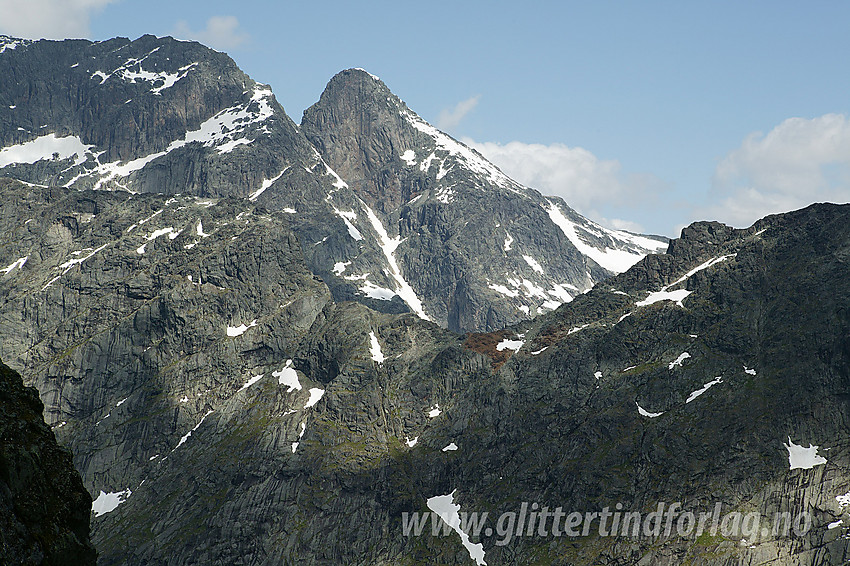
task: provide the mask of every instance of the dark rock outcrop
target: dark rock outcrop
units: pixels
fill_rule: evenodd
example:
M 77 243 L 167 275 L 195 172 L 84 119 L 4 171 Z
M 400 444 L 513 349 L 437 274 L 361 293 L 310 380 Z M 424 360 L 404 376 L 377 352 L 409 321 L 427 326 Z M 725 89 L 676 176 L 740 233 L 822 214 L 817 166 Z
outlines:
M 73 465 L 70 453 L 59 446 L 42 416 L 43 406 L 35 389 L 24 387 L 20 376 L 0 361 L 0 560 L 3 564 L 72 566 L 95 565 L 96 553 L 89 540 L 89 527 L 91 499 Z

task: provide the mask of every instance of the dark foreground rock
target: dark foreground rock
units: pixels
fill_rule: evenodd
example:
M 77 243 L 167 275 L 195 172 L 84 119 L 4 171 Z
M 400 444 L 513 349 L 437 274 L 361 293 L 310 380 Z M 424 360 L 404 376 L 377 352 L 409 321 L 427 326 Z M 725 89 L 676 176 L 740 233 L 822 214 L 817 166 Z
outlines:
M 96 564 L 96 553 L 89 540 L 91 499 L 73 465 L 71 455 L 68 451 L 58 446 L 51 430 L 44 422 L 42 415 L 43 407 L 36 389 L 24 387 L 20 376 L 0 361 L 0 563 L 11 565 L 79 566 Z

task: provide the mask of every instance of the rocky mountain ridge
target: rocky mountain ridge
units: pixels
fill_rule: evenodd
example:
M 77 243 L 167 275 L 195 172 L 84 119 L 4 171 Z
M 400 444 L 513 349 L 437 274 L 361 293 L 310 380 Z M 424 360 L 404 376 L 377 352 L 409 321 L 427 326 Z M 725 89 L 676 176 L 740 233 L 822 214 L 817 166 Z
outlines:
M 456 535 L 405 537 L 402 513 L 425 512 L 430 498 L 450 496 L 465 510 L 516 511 L 522 501 L 585 511 L 617 504 L 647 513 L 660 501 L 681 501 L 684 508 L 755 511 L 768 522 L 776 512 L 810 513 L 813 528 L 802 537 L 642 537 L 516 538 L 506 546 L 479 534 L 487 564 L 575 563 L 757 564 L 769 559 L 785 564 L 839 563 L 847 554 L 845 493 L 850 492 L 844 411 L 850 329 L 845 307 L 848 207 L 822 205 L 766 219 L 743 231 L 707 222 L 688 227 L 665 255 L 655 255 L 549 314 L 494 333 L 457 335 L 411 314 L 382 314 L 355 303 L 338 303 L 305 264 L 287 215 L 240 200 L 33 187 L 6 180 L 0 226 L 5 267 L 0 280 L 1 356 L 33 377 L 58 440 L 68 445 L 101 514 L 93 518 L 93 536 L 102 564 L 277 564 L 367 564 L 472 563 L 469 552 Z M 826 458 L 811 469 L 789 469 L 790 449 L 811 444 Z
M 717 566 L 766 564 L 841 564 L 849 559 L 850 457 L 847 412 L 850 365 L 847 268 L 850 206 L 820 205 L 763 219 L 745 230 L 705 221 L 688 226 L 663 254 L 650 254 L 616 276 L 602 267 L 626 241 L 586 222 L 560 203 L 501 177 L 480 156 L 426 125 L 365 70 L 342 71 L 296 127 L 268 92 L 231 66 L 219 98 L 206 98 L 213 71 L 231 64 L 200 46 L 147 36 L 135 42 L 0 42 L 0 71 L 18 72 L 14 101 L 0 84 L 1 174 L 23 178 L 0 180 L 0 357 L 38 389 L 52 433 L 68 448 L 93 500 L 92 537 L 102 564 L 699 564 Z M 594 529 L 582 536 L 501 535 L 482 533 L 405 536 L 404 514 L 429 512 L 438 502 L 497 516 L 532 507 L 596 513 L 606 507 L 650 513 L 663 501 L 697 513 L 715 508 L 756 515 L 766 530 L 659 536 L 606 536 Z M 34 139 L 91 141 L 77 130 L 129 93 L 142 151 L 129 156 L 117 132 L 109 154 L 64 145 L 48 160 Z M 37 73 L 43 58 L 73 76 L 55 82 L 78 85 L 53 101 L 54 85 Z M 787 536 L 774 533 L 777 513 L 810 518 L 810 528 Z M 175 105 L 194 90 L 206 101 L 192 118 Z M 42 118 L 67 121 L 67 130 L 36 135 L 32 127 Z M 607 277 L 585 293 L 567 286 L 567 277 L 592 278 Z M 145 137 L 151 115 L 161 116 L 162 136 Z M 549 284 L 571 296 L 548 309 Z M 489 332 L 456 333 L 447 328 L 481 327 Z
M 608 230 L 581 217 L 558 198 L 546 198 L 508 178 L 476 152 L 432 127 L 405 106 L 379 79 L 362 70 L 346 70 L 332 79 L 319 102 L 305 112 L 301 128 L 291 121 L 268 88 L 250 79 L 226 56 L 195 43 L 145 36 L 136 40 L 28 42 L 4 38 L 0 72 L 12 79 L 0 88 L 0 165 L 1 174 L 42 185 L 216 197 L 238 196 L 293 215 L 292 223 L 310 269 L 328 284 L 336 300 L 355 300 L 386 313 L 411 311 L 457 331 L 494 330 L 557 307 L 613 273 L 620 272 L 646 254 L 662 251 L 667 241 Z

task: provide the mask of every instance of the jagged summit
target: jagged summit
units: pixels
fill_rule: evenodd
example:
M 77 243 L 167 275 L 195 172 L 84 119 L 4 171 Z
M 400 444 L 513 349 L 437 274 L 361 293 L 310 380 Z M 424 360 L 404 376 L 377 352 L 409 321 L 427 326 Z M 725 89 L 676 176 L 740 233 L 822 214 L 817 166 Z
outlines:
M 304 111 L 301 127 L 313 144 L 337 172 L 368 204 L 385 213 L 396 209 L 412 197 L 417 188 L 393 175 L 389 178 L 377 180 L 390 164 L 399 160 L 405 148 L 413 143 L 412 134 L 402 118 L 403 112 L 409 112 L 406 106 L 381 80 L 362 69 L 348 69 L 337 74 L 329 81 L 318 102 Z
M 850 514 L 849 394 L 850 206 L 823 205 L 766 219 L 743 231 L 712 222 L 692 224 L 661 254 L 665 242 L 600 227 L 565 204 L 500 176 L 485 159 L 423 121 L 375 79 L 354 69 L 340 74 L 297 129 L 265 87 L 242 76 L 231 60 L 197 45 L 145 37 L 139 40 L 36 42 L 0 52 L 0 122 L 0 177 L 0 192 L 0 356 L 39 389 L 53 436 L 72 449 L 85 486 L 95 498 L 91 521 L 102 564 L 470 564 L 467 542 L 486 554 L 487 564 L 572 563 L 823 564 L 847 561 Z M 683 512 L 757 513 L 766 531 L 664 536 L 520 536 L 525 526 L 510 524 L 511 542 L 484 533 L 435 537 L 439 516 L 418 536 L 405 536 L 404 517 L 430 510 L 435 499 L 495 517 L 519 511 L 521 503 L 593 513 L 622 504 L 624 513 L 652 513 L 660 502 L 681 502 Z M 812 531 L 787 537 L 770 530 L 783 513 L 810 516 Z M 17 485 L 32 490 L 31 476 L 18 476 Z M 122 127 L 140 140 L 124 145 Z
M 384 212 L 389 212 L 433 185 L 449 185 L 460 169 L 483 177 L 483 181 L 520 193 L 527 189 L 510 179 L 476 151 L 433 127 L 413 111 L 377 77 L 362 69 L 348 69 L 337 74 L 329 82 L 317 103 L 304 111 L 302 127 L 311 141 L 335 169 L 368 203 Z M 452 190 L 435 188 L 440 199 L 447 202 L 451 199 Z M 430 175 L 438 183 L 427 183 Z M 393 167 L 404 163 L 408 168 Z
M 579 215 L 560 199 L 547 197 L 512 180 L 481 155 L 424 121 L 378 78 L 361 69 L 347 69 L 333 77 L 317 103 L 304 112 L 301 129 L 294 124 L 268 87 L 246 76 L 228 56 L 196 43 L 147 35 L 132 41 L 128 39 L 19 42 L 9 38 L 0 57 L 0 75 L 11 79 L 0 84 L 0 174 L 41 185 L 211 197 L 237 196 L 289 214 L 310 269 L 328 284 L 336 300 L 356 300 L 384 313 L 411 311 L 454 330 L 493 330 L 559 307 L 599 281 L 664 248 L 664 242 L 604 229 Z
M 401 240 L 398 250 L 405 257 L 404 270 L 423 299 L 427 312 L 454 329 L 497 328 L 506 322 L 556 308 L 613 273 L 622 272 L 646 254 L 663 250 L 667 242 L 606 229 L 585 219 L 559 198 L 549 198 L 514 181 L 475 151 L 426 122 L 390 91 L 380 79 L 360 69 L 350 69 L 333 76 L 317 103 L 305 111 L 301 126 L 305 135 L 363 203 L 390 224 L 389 234 Z M 345 258 L 353 263 L 352 276 L 367 269 L 357 265 L 357 259 Z M 505 301 L 511 304 L 506 308 L 493 306 Z

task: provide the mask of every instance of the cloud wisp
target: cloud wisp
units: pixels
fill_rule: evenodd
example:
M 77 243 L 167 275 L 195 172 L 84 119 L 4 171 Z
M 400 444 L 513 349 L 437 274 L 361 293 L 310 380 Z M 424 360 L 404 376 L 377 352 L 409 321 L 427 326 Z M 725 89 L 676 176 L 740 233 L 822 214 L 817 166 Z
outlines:
M 644 228 L 636 221 L 619 219 L 615 216 L 634 216 L 634 210 L 653 206 L 658 200 L 660 194 L 668 188 L 661 180 L 650 174 L 625 174 L 618 160 L 603 160 L 584 148 L 555 143 L 548 145 L 514 141 L 504 144 L 489 142 L 478 142 L 464 137 L 463 142 L 478 151 L 514 179 L 547 195 L 559 196 L 581 213 L 614 228 L 641 232 Z
M 213 16 L 208 19 L 205 28 L 201 30 L 192 30 L 185 21 L 179 21 L 175 28 L 174 35 L 179 38 L 197 41 L 214 49 L 226 50 L 238 48 L 249 40 L 249 35 L 241 30 L 239 20 L 234 16 Z
M 464 117 L 470 113 L 477 105 L 481 97 L 480 95 L 476 95 L 460 102 L 451 109 L 444 109 L 440 111 L 437 121 L 437 128 L 444 131 L 450 131 L 457 127 Z
M 828 114 L 811 119 L 789 118 L 766 134 L 755 132 L 745 138 L 740 147 L 731 152 L 717 165 L 710 194 L 712 202 L 696 211 L 696 215 L 714 218 L 739 226 L 746 226 L 768 214 L 785 212 L 803 207 L 815 202 L 850 202 L 850 119 L 840 114 Z
M 41 39 L 88 38 L 90 34 L 90 21 L 93 14 L 116 0 L 0 0 L 0 33 L 22 38 Z
M 514 142 L 502 144 L 464 139 L 464 143 L 476 149 L 514 179 L 547 194 L 559 196 L 583 214 L 611 227 L 642 233 L 644 227 L 634 220 L 648 220 L 656 226 L 681 219 L 669 235 L 676 236 L 687 221 L 716 220 L 739 227 L 746 227 L 764 216 L 799 209 L 816 202 L 850 203 L 850 118 L 841 114 L 826 114 L 815 118 L 788 118 L 767 133 L 755 132 L 747 136 L 739 147 L 729 152 L 717 165 L 708 189 L 701 195 L 698 191 L 667 193 L 670 188 L 652 174 L 625 174 L 618 160 L 605 160 L 584 149 L 556 143 L 549 145 Z

